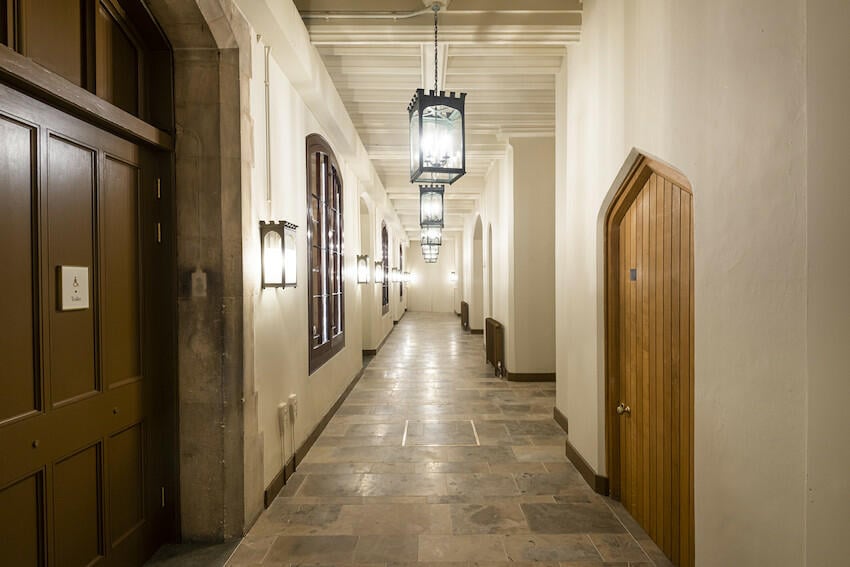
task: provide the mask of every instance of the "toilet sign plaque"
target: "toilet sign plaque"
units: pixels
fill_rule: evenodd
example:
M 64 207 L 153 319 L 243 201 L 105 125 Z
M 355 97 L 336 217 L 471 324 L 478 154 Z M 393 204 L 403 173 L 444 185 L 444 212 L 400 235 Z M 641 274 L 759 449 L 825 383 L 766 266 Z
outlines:
M 63 311 L 84 310 L 89 308 L 89 286 L 88 267 L 66 266 L 59 266 L 59 281 L 60 291 L 58 299 L 58 310 Z

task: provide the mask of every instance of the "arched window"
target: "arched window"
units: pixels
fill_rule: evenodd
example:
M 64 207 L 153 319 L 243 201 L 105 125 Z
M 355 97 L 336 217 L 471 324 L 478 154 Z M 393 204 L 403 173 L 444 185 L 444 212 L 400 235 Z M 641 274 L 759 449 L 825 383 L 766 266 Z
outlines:
M 344 317 L 343 194 L 342 179 L 336 159 L 326 140 L 317 134 L 307 136 L 307 158 L 308 242 L 310 274 L 308 289 L 309 307 L 309 332 L 310 336 L 309 359 L 310 374 L 315 371 L 344 347 Z
M 390 269 L 389 266 L 389 240 L 388 231 L 385 223 L 382 223 L 381 241 L 382 243 L 382 258 L 384 269 L 384 277 L 382 287 L 382 314 L 386 314 L 389 310 Z
M 403 273 L 404 275 L 403 255 L 403 251 L 401 243 L 399 246 L 399 273 L 400 281 L 399 285 L 400 299 L 403 299 L 404 286 Z

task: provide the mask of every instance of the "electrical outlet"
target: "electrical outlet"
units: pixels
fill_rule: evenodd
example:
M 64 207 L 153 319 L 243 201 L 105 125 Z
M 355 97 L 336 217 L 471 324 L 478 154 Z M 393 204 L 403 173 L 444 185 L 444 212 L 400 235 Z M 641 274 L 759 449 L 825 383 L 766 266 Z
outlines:
M 291 416 L 293 419 L 297 417 L 298 413 L 297 398 L 296 394 L 291 394 L 289 397 L 289 404 L 291 407 Z

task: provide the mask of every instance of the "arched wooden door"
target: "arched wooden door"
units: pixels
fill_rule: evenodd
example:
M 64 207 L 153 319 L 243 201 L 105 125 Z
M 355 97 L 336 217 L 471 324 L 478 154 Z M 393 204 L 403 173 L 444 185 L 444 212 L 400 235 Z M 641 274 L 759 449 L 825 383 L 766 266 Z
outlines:
M 694 563 L 693 462 L 693 335 L 693 200 L 690 185 L 684 176 L 668 166 L 641 156 L 622 186 L 609 211 L 606 229 L 606 350 L 607 374 L 606 412 L 608 459 L 612 496 L 621 500 L 625 507 L 676 565 L 689 566 Z

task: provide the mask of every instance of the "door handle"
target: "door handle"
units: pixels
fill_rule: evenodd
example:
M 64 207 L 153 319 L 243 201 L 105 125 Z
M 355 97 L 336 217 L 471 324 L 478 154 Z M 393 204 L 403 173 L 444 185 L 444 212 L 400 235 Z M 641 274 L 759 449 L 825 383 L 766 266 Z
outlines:
M 616 409 L 617 415 L 621 415 L 625 414 L 630 416 L 631 412 L 631 408 L 623 403 L 624 402 L 620 402 Z

